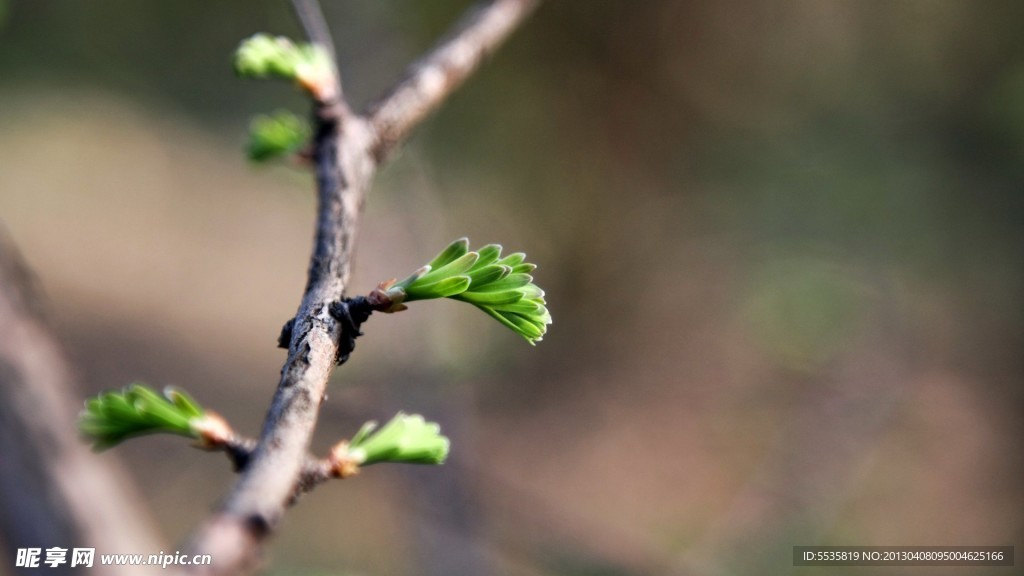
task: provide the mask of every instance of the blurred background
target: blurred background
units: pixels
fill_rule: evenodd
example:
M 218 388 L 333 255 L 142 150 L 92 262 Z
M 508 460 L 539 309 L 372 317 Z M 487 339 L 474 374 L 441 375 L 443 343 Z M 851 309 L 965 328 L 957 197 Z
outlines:
M 792 545 L 1013 545 L 1024 546 L 1022 305 L 1024 176 L 1024 4 L 1015 0 L 833 0 L 598 2 L 549 1 L 408 143 L 381 174 L 367 205 L 352 290 L 364 294 L 381 280 L 405 276 L 457 236 L 529 253 L 556 321 L 536 349 L 468 306 L 442 301 L 369 321 L 351 361 L 335 373 L 314 446 L 319 453 L 369 420 L 417 410 L 440 422 L 454 443 L 444 468 L 381 466 L 309 494 L 290 512 L 274 544 L 268 574 L 435 575 L 828 574 L 828 568 L 792 568 Z M 83 395 L 135 381 L 181 385 L 248 434 L 257 434 L 286 353 L 274 347 L 279 330 L 299 304 L 312 241 L 313 181 L 302 169 L 248 165 L 242 151 L 249 116 L 286 107 L 304 114 L 307 104 L 289 85 L 237 80 L 229 61 L 237 41 L 257 31 L 299 35 L 286 2 L 0 1 L 0 218 L 40 277 L 58 334 L 75 364 Z M 383 92 L 461 13 L 467 2 L 327 2 L 325 8 L 337 45 L 346 90 L 357 109 Z M 125 462 L 171 550 L 204 518 L 234 480 L 228 462 L 171 438 L 143 438 L 96 457 Z M 935 574 L 1021 574 L 1019 568 L 928 568 Z M 922 568 L 857 568 L 863 574 L 919 574 Z

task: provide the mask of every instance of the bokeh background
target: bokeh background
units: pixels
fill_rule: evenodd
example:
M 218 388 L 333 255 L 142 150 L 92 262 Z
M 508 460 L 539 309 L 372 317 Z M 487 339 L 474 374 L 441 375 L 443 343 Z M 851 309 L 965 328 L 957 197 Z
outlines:
M 378 467 L 315 491 L 291 511 L 273 548 L 269 574 L 386 574 L 407 575 L 828 574 L 829 570 L 791 567 L 792 545 L 1024 545 L 1022 441 L 1022 229 L 1024 170 L 1024 3 L 1015 0 L 621 1 L 549 2 L 401 151 L 378 179 L 365 215 L 353 290 L 365 293 L 380 280 L 405 275 L 459 235 L 529 253 L 556 320 L 536 349 L 466 305 L 441 301 L 370 321 L 351 361 L 335 374 L 314 447 L 321 452 L 367 419 L 418 410 L 441 422 L 453 441 L 453 457 L 444 468 Z M 301 168 L 249 166 L 240 151 L 251 114 L 307 106 L 289 86 L 236 80 L 228 63 L 235 43 L 255 31 L 299 34 L 285 2 L 4 1 L 0 2 L 0 218 L 41 278 L 57 330 L 78 370 L 83 395 L 135 381 L 183 386 L 242 430 L 256 435 L 284 358 L 274 339 L 300 300 L 312 237 L 313 182 Z M 466 2 L 326 1 L 325 10 L 335 35 L 346 90 L 358 108 L 378 95 L 461 14 Z M 97 458 L 121 458 L 131 470 L 171 550 L 232 485 L 229 464 L 172 438 L 145 438 Z M 863 574 L 1020 574 L 1018 568 L 856 568 Z

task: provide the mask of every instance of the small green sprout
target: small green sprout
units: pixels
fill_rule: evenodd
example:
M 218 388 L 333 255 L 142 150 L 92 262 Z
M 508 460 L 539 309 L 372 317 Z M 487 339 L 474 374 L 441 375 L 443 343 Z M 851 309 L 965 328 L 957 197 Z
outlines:
M 318 46 L 310 44 L 297 44 L 284 37 L 274 37 L 260 32 L 243 41 L 236 50 L 234 61 L 234 69 L 239 76 L 250 78 L 267 78 L 274 77 L 294 81 L 315 95 L 322 96 L 323 90 L 327 89 L 334 74 L 333 64 L 330 57 L 325 50 Z
M 115 446 L 129 437 L 157 433 L 170 433 L 197 439 L 205 445 L 209 445 L 231 434 L 230 429 L 222 419 L 214 413 L 206 411 L 182 390 L 166 387 L 162 396 L 144 385 L 135 383 L 120 391 L 108 391 L 86 401 L 85 408 L 79 419 L 79 428 L 86 438 L 92 441 L 94 450 L 100 451 Z
M 253 162 L 265 162 L 273 158 L 294 153 L 304 146 L 310 135 L 310 129 L 307 122 L 290 112 L 281 110 L 271 115 L 262 115 L 254 117 L 250 124 L 249 139 L 246 148 L 247 155 Z
M 469 251 L 467 238 L 462 238 L 452 243 L 428 264 L 400 282 L 386 283 L 379 288 L 376 298 L 390 303 L 389 312 L 404 310 L 406 302 L 440 298 L 449 298 L 472 304 L 523 337 L 532 344 L 541 340 L 552 320 L 544 299 L 544 291 L 534 284 L 530 273 L 536 268 L 535 264 L 524 262 L 526 254 L 516 253 L 502 257 L 502 247 L 497 244 L 488 245 L 476 251 Z
M 410 415 L 400 412 L 378 431 L 376 422 L 369 422 L 363 425 L 354 437 L 349 442 L 341 442 L 332 449 L 330 459 L 337 475 L 344 478 L 354 475 L 361 467 L 383 462 L 439 465 L 443 463 L 448 456 L 450 444 L 449 439 L 440 433 L 440 426 L 436 423 L 428 422 L 419 414 Z

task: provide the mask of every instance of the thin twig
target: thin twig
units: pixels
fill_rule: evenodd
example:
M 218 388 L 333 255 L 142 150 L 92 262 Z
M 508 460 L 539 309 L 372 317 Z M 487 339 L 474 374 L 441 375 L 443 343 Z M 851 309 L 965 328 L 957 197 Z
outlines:
M 374 127 L 365 118 L 350 115 L 343 99 L 339 79 L 334 78 L 337 98 L 315 102 L 316 133 L 313 155 L 317 181 L 318 207 L 316 238 L 303 300 L 291 325 L 288 356 L 261 435 L 239 479 L 219 510 L 193 534 L 187 553 L 212 555 L 213 566 L 188 566 L 192 574 L 240 574 L 255 568 L 265 542 L 302 486 L 309 447 L 328 380 L 339 358 L 339 343 L 344 337 L 345 324 L 331 314 L 331 306 L 344 299 L 362 207 L 371 181 L 387 150 L 398 144 L 421 119 L 448 95 L 511 30 L 533 6 L 536 0 L 495 0 L 473 11 L 438 48 L 411 69 L 410 76 L 397 85 L 373 112 Z M 294 0 L 296 10 L 311 39 L 325 46 L 332 45 L 315 0 Z
M 537 0 L 497 0 L 476 6 L 464 15 L 449 34 L 430 52 L 410 66 L 405 77 L 379 100 L 369 106 L 366 114 L 377 135 L 374 156 L 381 159 L 408 136 L 409 132 L 442 103 L 479 65 L 484 58 L 498 47 L 538 4 Z
M 330 99 L 319 102 L 324 107 L 336 107 L 338 116 L 343 118 L 349 115 L 349 106 L 344 95 L 340 72 L 337 63 L 337 55 L 330 32 L 318 1 L 314 0 L 292 0 L 293 11 L 302 26 L 307 37 L 310 42 L 322 48 L 329 55 L 334 74 L 333 81 L 331 87 L 333 92 L 329 91 Z
M 336 53 L 332 38 L 319 4 L 316 0 L 292 0 L 292 7 L 310 42 L 322 46 L 330 55 L 332 59 L 336 58 Z

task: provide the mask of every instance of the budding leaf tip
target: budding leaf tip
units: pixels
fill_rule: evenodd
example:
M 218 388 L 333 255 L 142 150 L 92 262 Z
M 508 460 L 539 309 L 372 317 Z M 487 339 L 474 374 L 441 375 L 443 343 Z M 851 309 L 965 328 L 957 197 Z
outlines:
M 119 391 L 107 391 L 87 400 L 78 422 L 79 431 L 90 441 L 95 452 L 108 449 L 133 436 L 155 433 L 171 433 L 194 438 L 199 436 L 193 424 L 203 418 L 205 413 L 202 407 L 183 391 L 176 388 L 166 388 L 162 395 L 139 383 L 134 383 Z
M 450 298 L 472 304 L 520 335 L 532 345 L 541 340 L 552 320 L 543 298 L 545 292 L 536 285 L 530 273 L 537 269 L 535 264 L 525 262 L 525 253 L 515 253 L 501 258 L 501 244 L 490 244 L 476 251 L 469 251 L 469 240 L 464 237 L 451 243 L 428 264 L 412 275 L 389 288 L 388 296 L 395 303 L 441 298 Z

